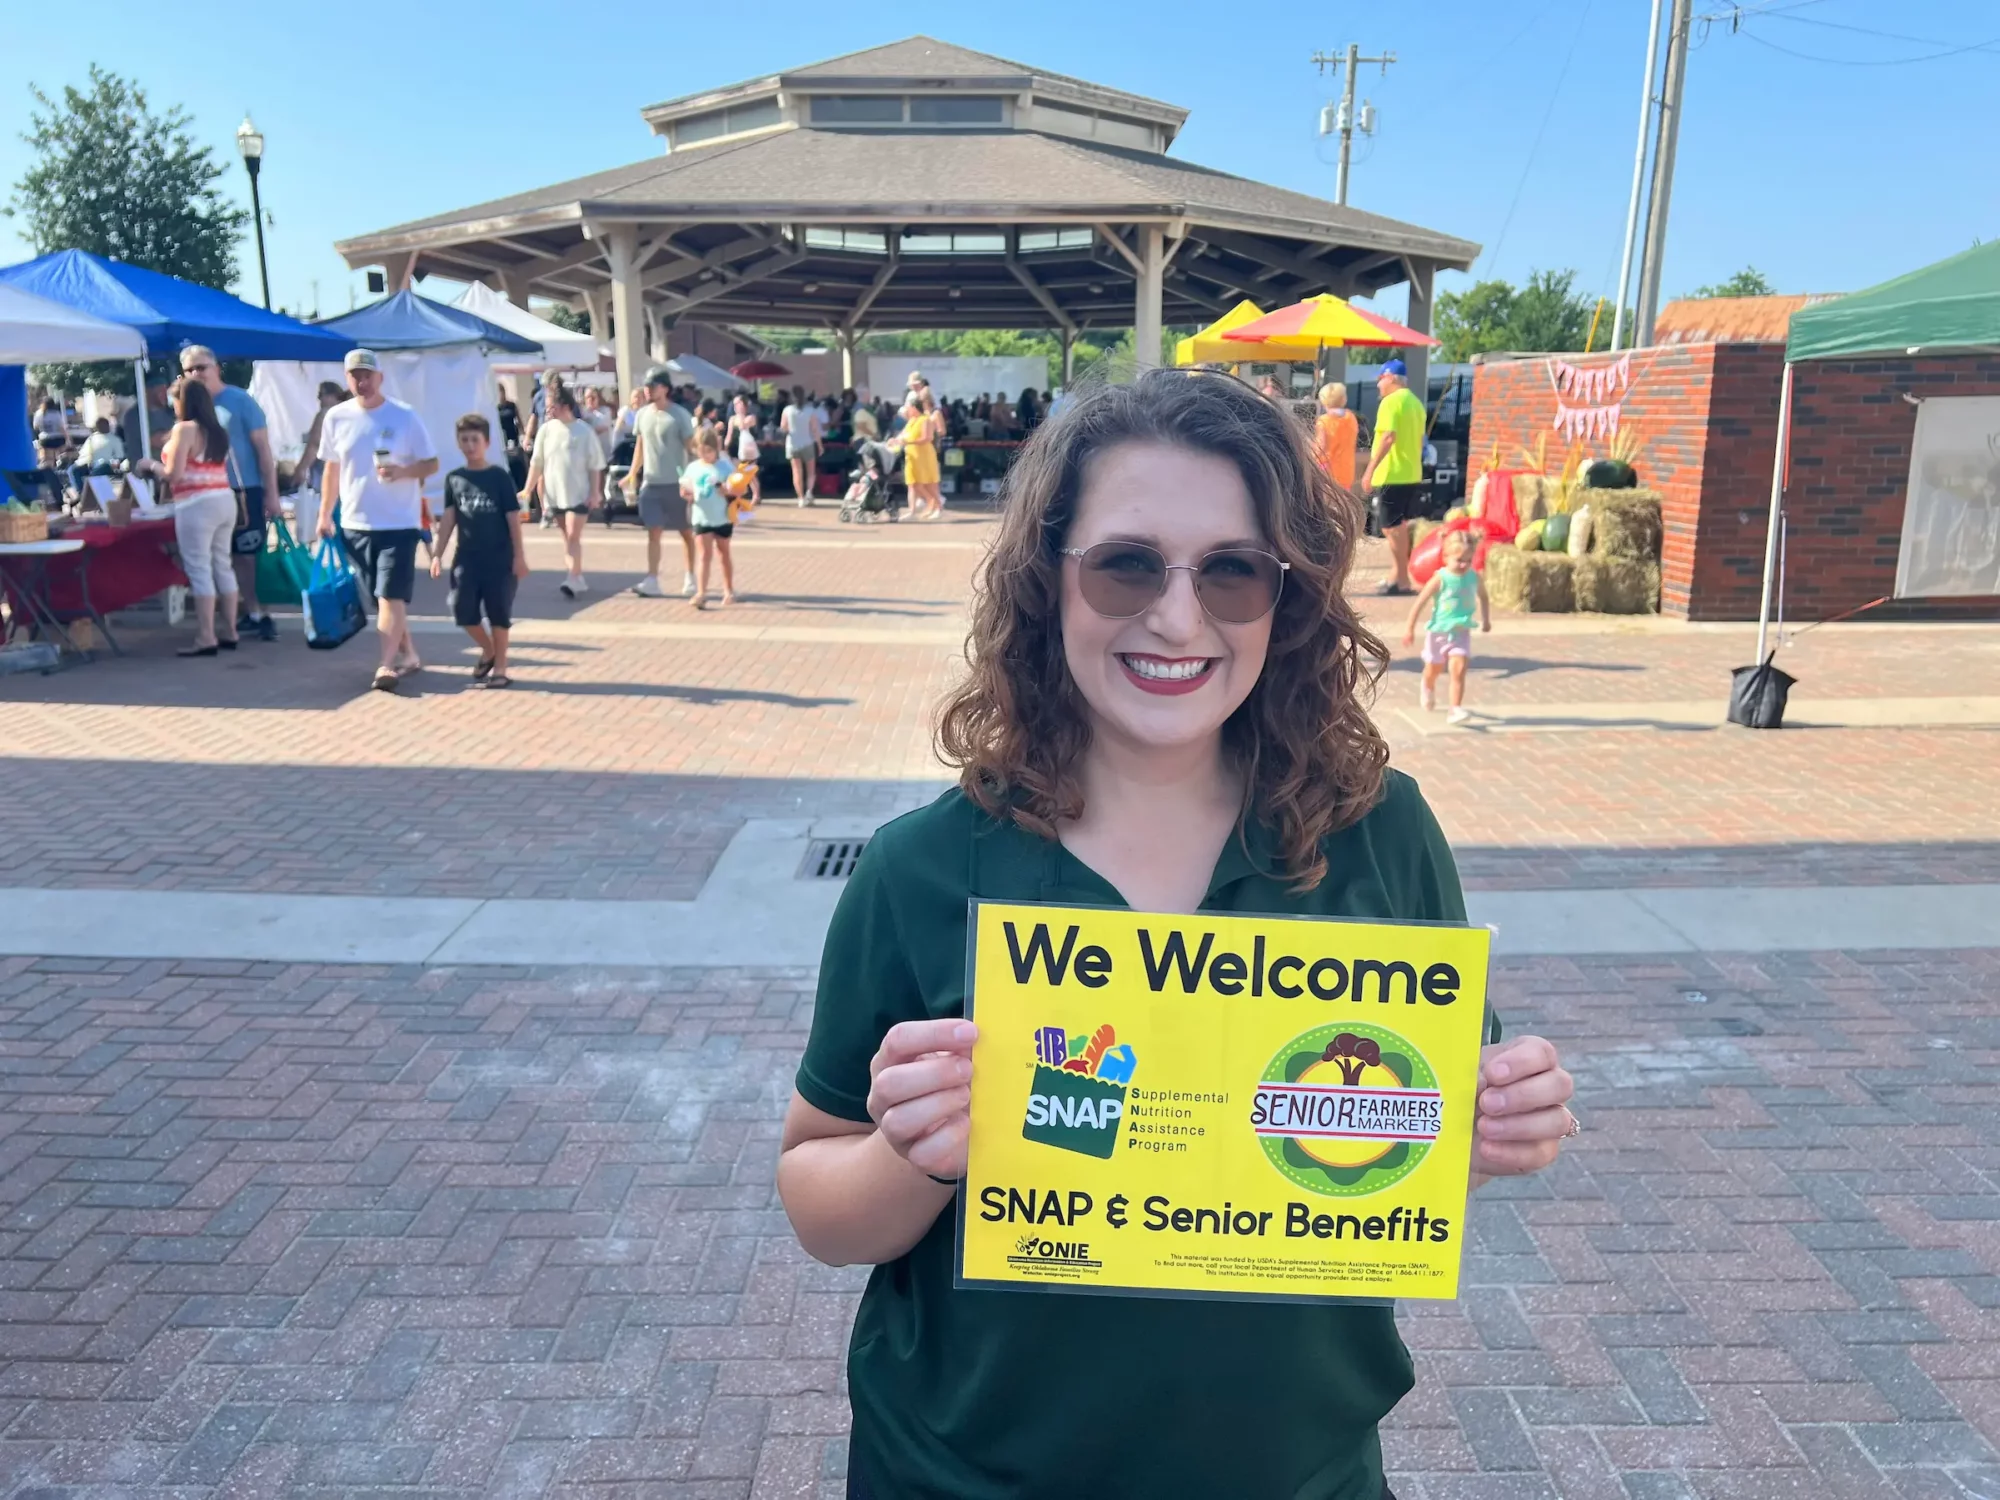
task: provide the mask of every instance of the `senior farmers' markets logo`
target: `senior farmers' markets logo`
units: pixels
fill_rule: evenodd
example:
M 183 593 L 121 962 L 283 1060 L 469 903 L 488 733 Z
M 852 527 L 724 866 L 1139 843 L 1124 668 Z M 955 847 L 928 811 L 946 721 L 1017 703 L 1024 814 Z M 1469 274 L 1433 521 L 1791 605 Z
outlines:
M 1104 1159 L 1113 1155 L 1137 1056 L 1129 1045 L 1117 1043 L 1114 1028 L 1107 1022 L 1091 1033 L 1069 1036 L 1061 1026 L 1044 1026 L 1035 1033 L 1036 1068 L 1024 1122 L 1024 1139 Z
M 1403 1179 L 1424 1159 L 1442 1124 L 1442 1098 L 1435 1073 L 1410 1042 L 1382 1026 L 1351 1023 L 1325 1025 L 1299 1035 L 1280 1049 L 1262 1075 L 1252 1104 L 1251 1121 L 1265 1154 L 1285 1177 L 1310 1191 L 1331 1196 L 1355 1197 L 1375 1193 Z

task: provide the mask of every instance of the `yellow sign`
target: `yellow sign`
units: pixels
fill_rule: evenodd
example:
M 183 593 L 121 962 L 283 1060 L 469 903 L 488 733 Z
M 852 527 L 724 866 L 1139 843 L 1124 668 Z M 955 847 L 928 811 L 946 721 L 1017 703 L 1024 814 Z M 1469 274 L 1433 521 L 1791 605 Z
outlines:
M 977 1023 L 968 1175 L 959 1196 L 958 1285 L 1247 1298 L 1450 1298 L 1457 1295 L 1491 935 L 1483 928 L 1206 914 L 1160 916 L 1119 909 L 976 902 L 970 936 L 968 1013 Z

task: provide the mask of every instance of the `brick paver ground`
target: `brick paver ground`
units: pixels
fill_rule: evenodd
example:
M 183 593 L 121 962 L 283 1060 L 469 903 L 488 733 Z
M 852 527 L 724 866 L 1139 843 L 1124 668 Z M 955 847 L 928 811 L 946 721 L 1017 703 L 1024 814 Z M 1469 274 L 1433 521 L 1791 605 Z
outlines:
M 933 526 L 839 527 L 828 512 L 768 507 L 740 545 L 746 604 L 713 613 L 615 593 L 641 567 L 643 542 L 633 527 L 592 528 L 588 548 L 596 594 L 574 606 L 555 594 L 557 543 L 533 530 L 513 693 L 468 692 L 469 654 L 443 617 L 442 591 L 425 579 L 418 603 L 431 670 L 394 699 L 365 689 L 369 642 L 313 654 L 295 638 L 209 663 L 173 660 L 177 635 L 133 633 L 133 655 L 42 679 L 0 678 L 6 720 L 0 824 L 6 884 L 489 896 L 689 896 L 748 816 L 889 814 L 942 784 L 928 736 L 931 709 L 954 670 L 971 574 L 993 521 L 979 511 Z M 1992 729 L 1855 729 L 1786 733 L 1610 727 L 1549 732 L 1416 734 L 1407 719 L 1415 662 L 1400 646 L 1380 701 L 1397 764 L 1421 778 L 1475 886 L 1798 884 L 2000 880 L 2000 762 Z M 1471 697 L 1485 707 L 1718 699 L 1753 647 L 1748 633 L 1647 622 L 1503 618 L 1479 646 Z M 1785 658 L 1808 691 L 1826 697 L 2000 695 L 2000 628 L 1836 627 L 1802 636 Z M 1394 640 L 1405 607 L 1363 595 L 1366 618 Z M 1381 554 L 1370 545 L 1357 589 L 1379 583 Z
M 859 1273 L 816 1267 L 794 1246 L 771 1188 L 778 1123 L 811 1002 L 805 973 L 374 970 L 10 960 L 0 964 L 0 1497 L 58 1497 L 837 1496 L 844 1455 L 842 1356 Z M 1546 1178 L 1488 1189 L 1476 1202 L 1461 1300 L 1402 1309 L 1421 1384 L 1390 1421 L 1384 1443 L 1405 1500 L 1506 1497 L 1994 1496 L 2000 1480 L 2000 1125 L 1992 1108 L 2000 954 L 1874 955 L 1503 963 L 1495 997 L 1512 1025 L 1556 1036 L 1574 1059 L 1588 1131 Z

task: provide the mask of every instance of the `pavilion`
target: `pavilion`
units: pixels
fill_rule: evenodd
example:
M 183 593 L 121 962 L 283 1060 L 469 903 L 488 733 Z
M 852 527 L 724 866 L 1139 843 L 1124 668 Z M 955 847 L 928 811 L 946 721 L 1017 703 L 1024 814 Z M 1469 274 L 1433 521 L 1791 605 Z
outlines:
M 593 329 L 610 329 L 621 387 L 629 387 L 680 324 L 824 327 L 838 343 L 850 386 L 856 340 L 872 328 L 1054 328 L 1066 353 L 1084 329 L 1133 326 L 1140 359 L 1150 362 L 1165 324 L 1204 324 L 1246 295 L 1268 308 L 1322 292 L 1355 297 L 1407 282 L 1410 326 L 1429 330 L 1437 269 L 1468 269 L 1480 247 L 1449 235 L 1205 168 L 1168 155 L 1187 110 L 920 36 L 642 109 L 666 152 L 634 164 L 344 240 L 335 247 L 351 267 L 382 266 L 391 293 L 425 274 L 485 283 L 525 308 L 532 293 L 590 311 Z M 1425 390 L 1426 353 L 1412 350 L 1413 384 Z

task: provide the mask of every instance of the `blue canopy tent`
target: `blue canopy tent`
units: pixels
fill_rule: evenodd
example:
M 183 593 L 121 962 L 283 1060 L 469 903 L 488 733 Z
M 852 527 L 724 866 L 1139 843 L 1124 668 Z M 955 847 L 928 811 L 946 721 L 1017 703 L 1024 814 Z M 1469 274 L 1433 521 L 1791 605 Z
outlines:
M 131 327 L 144 337 L 149 355 L 171 356 L 190 344 L 212 347 L 220 357 L 337 360 L 355 345 L 353 339 L 247 303 L 227 293 L 79 250 L 64 250 L 0 269 L 0 282 L 107 321 Z M 134 366 L 142 434 L 146 423 L 142 363 Z
M 320 327 L 344 335 L 354 343 L 378 351 L 484 345 L 491 351 L 541 354 L 542 345 L 469 311 L 430 300 L 407 288 L 374 304 L 326 321 Z M 325 356 L 270 356 L 275 357 L 321 358 Z

